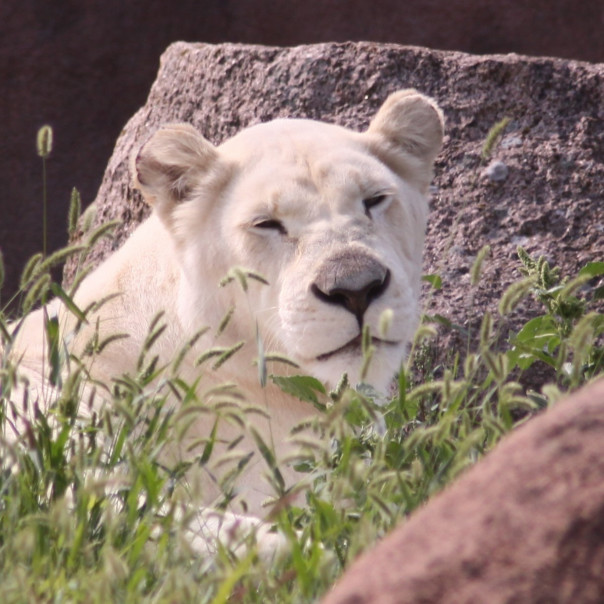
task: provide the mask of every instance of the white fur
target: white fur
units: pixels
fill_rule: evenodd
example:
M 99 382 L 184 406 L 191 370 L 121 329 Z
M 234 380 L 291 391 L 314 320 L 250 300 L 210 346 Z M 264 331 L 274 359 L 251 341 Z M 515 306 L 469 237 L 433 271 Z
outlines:
M 77 334 L 73 334 L 74 321 L 58 302 L 51 303 L 50 312 L 59 314 L 67 346 L 80 355 L 98 319 L 102 334 L 126 332 L 130 337 L 113 342 L 90 366 L 93 377 L 103 380 L 135 371 L 135 364 L 152 318 L 163 310 L 168 328 L 153 349 L 167 364 L 189 337 L 203 326 L 211 326 L 182 365 L 183 376 L 192 382 L 199 374 L 192 361 L 210 346 L 230 346 L 243 339 L 245 347 L 219 370 L 203 375 L 199 394 L 224 381 L 237 383 L 249 401 L 264 407 L 270 419 L 255 419 L 257 429 L 281 459 L 292 452 L 287 438 L 293 426 L 315 412 L 313 407 L 283 394 L 274 386 L 260 387 L 255 364 L 257 331 L 266 351 L 282 353 L 299 363 L 301 373 L 310 373 L 333 387 L 345 371 L 353 384 L 359 380 L 362 360 L 360 346 L 349 346 L 342 353 L 321 357 L 342 347 L 359 335 L 358 319 L 340 305 L 327 303 L 312 292 L 312 283 L 326 277 L 337 284 L 339 265 L 328 260 L 341 257 L 352 258 L 341 270 L 353 275 L 354 256 L 390 270 L 390 284 L 370 305 L 362 318 L 378 341 L 366 381 L 384 390 L 399 366 L 417 323 L 421 262 L 427 207 L 425 196 L 443 134 L 442 114 L 433 101 L 413 91 L 402 91 L 390 96 L 365 134 L 309 120 L 279 120 L 250 128 L 215 148 L 190 126 L 178 124 L 159 129 L 133 159 L 134 182 L 155 210 L 120 249 L 83 281 L 75 300 L 82 309 L 113 292 L 120 294 L 103 306 Z M 13 349 L 32 379 L 42 385 L 43 311 L 39 309 L 26 318 Z M 251 514 L 262 517 L 262 501 L 273 492 L 262 476 L 265 465 L 257 453 L 238 486 Z M 267 278 L 269 286 L 250 280 L 247 293 L 236 283 L 220 288 L 219 280 L 235 265 L 255 271 Z M 188 432 L 189 442 L 206 435 L 213 422 L 197 421 Z M 236 310 L 226 330 L 218 337 L 214 329 L 232 305 Z M 393 318 L 387 335 L 379 334 L 380 316 L 389 309 Z M 367 214 L 362 201 L 380 194 L 386 197 Z M 279 221 L 287 233 L 257 225 L 263 220 Z M 237 428 L 222 426 L 224 439 L 233 437 Z M 216 495 L 210 482 L 205 485 L 207 503 Z M 245 437 L 239 447 L 254 450 L 253 442 Z M 172 454 L 186 456 L 186 440 Z M 292 469 L 284 475 L 289 485 L 297 479 Z

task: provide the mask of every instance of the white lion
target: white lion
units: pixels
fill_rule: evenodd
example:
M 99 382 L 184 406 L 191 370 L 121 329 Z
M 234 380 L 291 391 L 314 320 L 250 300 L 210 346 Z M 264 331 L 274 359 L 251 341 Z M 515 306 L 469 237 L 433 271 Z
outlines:
M 103 336 L 125 332 L 129 337 L 114 340 L 95 358 L 89 370 L 94 378 L 107 381 L 124 373 L 136 373 L 136 362 L 152 320 L 162 310 L 167 327 L 152 349 L 166 365 L 196 331 L 210 325 L 181 364 L 181 372 L 192 384 L 200 372 L 193 361 L 205 350 L 218 346 L 228 348 L 244 341 L 242 348 L 216 371 L 204 373 L 199 386 L 200 396 L 218 383 L 235 382 L 248 400 L 264 407 L 267 417 L 253 420 L 260 434 L 280 458 L 290 453 L 288 438 L 291 428 L 315 412 L 314 407 L 287 395 L 270 383 L 262 386 L 255 363 L 260 341 L 265 351 L 285 354 L 299 365 L 299 372 L 312 374 L 333 387 L 346 371 L 352 384 L 361 379 L 362 353 L 361 336 L 364 326 L 369 326 L 374 353 L 365 380 L 379 389 L 385 389 L 401 363 L 418 320 L 422 249 L 427 211 L 426 197 L 434 160 L 443 142 L 443 117 L 435 102 L 411 89 L 391 94 L 363 134 L 311 120 L 281 119 L 251 127 L 216 148 L 188 124 L 169 125 L 157 131 L 133 158 L 134 183 L 155 211 L 113 255 L 83 281 L 74 300 L 83 309 L 114 292 L 119 294 L 88 314 L 88 323 L 75 330 L 76 319 L 55 299 L 45 311 L 59 317 L 62 336 L 70 350 L 81 353 L 96 329 Z M 43 310 L 27 316 L 13 345 L 13 354 L 30 373 L 43 380 Z M 272 492 L 261 476 L 264 470 L 260 456 L 255 455 L 238 484 L 250 514 L 262 517 L 262 502 Z M 263 275 L 269 284 L 249 278 L 247 291 L 235 284 L 219 288 L 219 281 L 235 266 Z M 207 435 L 211 427 L 199 421 L 189 429 L 190 442 Z M 231 307 L 235 309 L 226 327 L 219 333 L 215 330 Z M 238 428 L 223 425 L 221 436 L 228 440 Z M 217 494 L 208 482 L 206 500 L 209 504 Z M 254 450 L 253 442 L 246 437 L 238 446 Z M 296 480 L 293 470 L 285 477 L 289 484 Z M 187 444 L 181 444 L 177 454 L 185 454 Z

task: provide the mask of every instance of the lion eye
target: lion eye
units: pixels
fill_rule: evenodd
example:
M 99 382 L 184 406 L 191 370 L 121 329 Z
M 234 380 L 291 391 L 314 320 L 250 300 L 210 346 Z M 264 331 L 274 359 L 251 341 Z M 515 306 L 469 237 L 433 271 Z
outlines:
M 278 231 L 281 235 L 286 235 L 287 231 L 284 226 L 279 220 L 273 219 L 261 219 L 256 222 L 254 222 L 253 226 L 254 228 L 270 230 L 274 230 Z
M 386 194 L 380 194 L 363 200 L 363 204 L 365 209 L 365 214 L 369 217 L 371 217 L 370 210 L 376 206 L 384 202 L 388 197 Z

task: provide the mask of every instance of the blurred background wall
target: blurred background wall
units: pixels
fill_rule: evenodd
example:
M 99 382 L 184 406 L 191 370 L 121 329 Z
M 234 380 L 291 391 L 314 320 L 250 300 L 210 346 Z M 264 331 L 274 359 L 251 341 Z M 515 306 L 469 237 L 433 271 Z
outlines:
M 79 188 L 85 205 L 94 198 L 115 141 L 127 119 L 143 104 L 156 73 L 160 54 L 171 41 L 236 42 L 272 45 L 291 45 L 327 41 L 366 40 L 415 45 L 483 54 L 513 52 L 532 55 L 546 55 L 597 62 L 604 61 L 604 2 L 600 0 L 378 0 L 108 0 L 2 0 L 0 8 L 0 246 L 6 265 L 6 281 L 0 304 L 8 303 L 25 260 L 42 246 L 42 167 L 35 151 L 36 130 L 46 122 L 54 127 L 54 151 L 48 162 L 49 242 L 52 249 L 66 243 L 66 215 L 71 188 Z

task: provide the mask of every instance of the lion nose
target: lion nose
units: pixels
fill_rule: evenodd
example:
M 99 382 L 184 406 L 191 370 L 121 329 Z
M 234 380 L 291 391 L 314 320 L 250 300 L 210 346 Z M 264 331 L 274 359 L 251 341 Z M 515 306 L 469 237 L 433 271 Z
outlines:
M 375 259 L 368 257 L 355 257 L 351 255 L 337 257 L 329 260 L 322 268 L 311 287 L 313 294 L 322 301 L 327 303 L 341 306 L 354 315 L 361 328 L 363 324 L 363 317 L 370 304 L 384 293 L 388 287 L 390 280 L 390 271 Z

